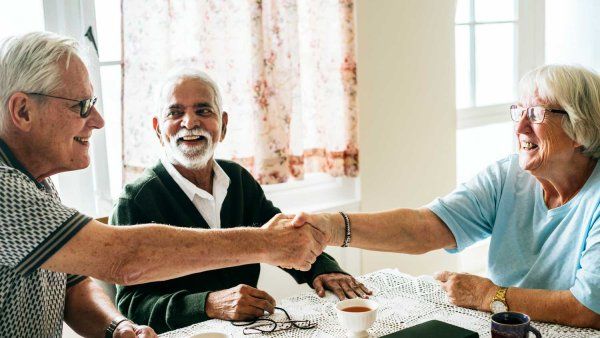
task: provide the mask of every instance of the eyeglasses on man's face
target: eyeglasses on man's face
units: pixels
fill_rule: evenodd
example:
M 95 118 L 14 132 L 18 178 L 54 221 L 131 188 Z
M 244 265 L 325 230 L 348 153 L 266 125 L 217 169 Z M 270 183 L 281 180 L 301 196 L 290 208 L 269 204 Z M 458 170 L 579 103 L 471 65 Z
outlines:
M 80 110 L 79 113 L 81 118 L 87 118 L 91 113 L 92 108 L 97 102 L 97 97 L 88 98 L 90 99 L 79 100 L 68 98 L 39 93 L 34 92 L 30 92 L 25 94 L 42 96 L 66 100 L 74 102 L 77 102 Z
M 275 310 L 278 310 L 284 313 L 287 320 L 283 321 L 276 321 L 270 318 L 262 317 L 252 321 L 233 321 L 231 325 L 238 326 L 245 326 L 242 332 L 246 335 L 258 334 L 275 332 L 287 330 L 294 328 L 300 329 L 302 330 L 315 328 L 317 324 L 307 320 L 292 320 L 287 311 L 279 307 L 275 307 Z
M 536 106 L 534 107 L 521 107 L 517 105 L 510 105 L 510 111 L 511 119 L 515 122 L 519 122 L 525 112 L 527 117 L 532 123 L 542 123 L 545 118 L 546 112 L 550 112 L 560 114 L 568 114 L 566 111 L 558 109 L 553 109 Z

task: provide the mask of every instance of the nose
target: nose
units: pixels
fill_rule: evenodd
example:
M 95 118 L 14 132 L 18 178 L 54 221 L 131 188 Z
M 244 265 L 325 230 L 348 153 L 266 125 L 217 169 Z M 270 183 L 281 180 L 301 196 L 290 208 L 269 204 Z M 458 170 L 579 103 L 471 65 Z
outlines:
M 531 130 L 531 122 L 527 116 L 527 112 L 523 112 L 519 121 L 517 122 L 516 123 L 515 128 L 515 132 L 518 134 L 526 134 L 530 132 Z
M 190 107 L 191 108 L 186 108 L 185 113 L 181 121 L 181 126 L 189 130 L 197 127 L 201 125 L 201 120 L 195 112 L 194 108 Z
M 104 127 L 105 123 L 104 119 L 94 105 L 91 109 L 92 109 L 91 113 L 88 119 L 88 123 L 92 128 L 96 129 L 100 129 Z

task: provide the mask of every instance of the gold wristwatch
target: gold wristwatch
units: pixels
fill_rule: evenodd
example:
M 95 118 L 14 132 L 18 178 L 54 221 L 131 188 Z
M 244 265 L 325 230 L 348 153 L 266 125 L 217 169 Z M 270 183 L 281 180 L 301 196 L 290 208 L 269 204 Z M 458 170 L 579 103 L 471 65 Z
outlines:
M 508 306 L 506 300 L 506 293 L 508 289 L 507 287 L 499 287 L 499 288 L 496 293 L 491 302 L 490 305 L 491 312 L 495 314 L 501 312 L 505 312 L 509 311 Z

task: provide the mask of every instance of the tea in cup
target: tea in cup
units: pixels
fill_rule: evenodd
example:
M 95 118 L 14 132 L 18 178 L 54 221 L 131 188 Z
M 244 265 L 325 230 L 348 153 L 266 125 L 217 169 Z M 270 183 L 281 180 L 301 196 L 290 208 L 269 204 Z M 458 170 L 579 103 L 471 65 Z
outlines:
M 336 306 L 336 310 L 339 321 L 344 328 L 350 332 L 350 337 L 368 337 L 367 329 L 371 327 L 376 320 L 378 305 L 374 300 L 356 298 L 354 299 L 349 299 L 338 302 Z

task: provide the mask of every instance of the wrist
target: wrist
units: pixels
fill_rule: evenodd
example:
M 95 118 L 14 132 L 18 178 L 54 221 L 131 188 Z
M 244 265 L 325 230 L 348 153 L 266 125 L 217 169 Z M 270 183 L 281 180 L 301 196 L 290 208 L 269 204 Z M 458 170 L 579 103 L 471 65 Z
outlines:
M 331 216 L 332 219 L 331 224 L 333 224 L 332 230 L 332 237 L 330 245 L 339 247 L 343 246 L 345 240 L 346 234 L 346 227 L 344 217 L 340 213 L 336 213 Z
M 124 316 L 120 316 L 115 318 L 114 318 L 105 330 L 105 338 L 112 338 L 114 335 L 114 333 L 117 329 L 119 327 L 125 323 L 128 323 L 133 324 L 133 322 L 125 317 Z
M 206 300 L 204 306 L 204 311 L 207 317 L 212 319 L 215 318 L 215 312 L 212 305 L 213 299 L 215 295 L 214 296 L 213 292 L 209 292 L 206 297 Z
M 484 301 L 485 310 L 494 313 L 509 311 L 508 305 L 506 297 L 508 289 L 508 287 L 504 287 L 493 284 L 488 292 L 487 299 L 487 305 Z
M 256 229 L 248 229 L 253 232 L 253 235 L 250 242 L 255 244 L 254 250 L 251 250 L 248 254 L 256 256 L 254 260 L 258 263 L 272 263 L 272 253 L 268 248 L 270 242 L 269 237 L 272 230 L 265 228 L 260 228 Z

